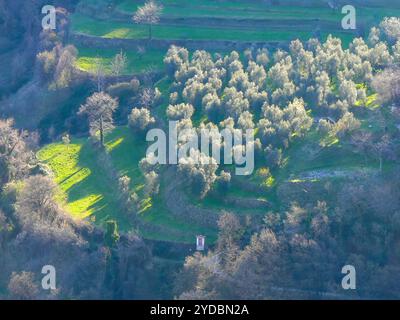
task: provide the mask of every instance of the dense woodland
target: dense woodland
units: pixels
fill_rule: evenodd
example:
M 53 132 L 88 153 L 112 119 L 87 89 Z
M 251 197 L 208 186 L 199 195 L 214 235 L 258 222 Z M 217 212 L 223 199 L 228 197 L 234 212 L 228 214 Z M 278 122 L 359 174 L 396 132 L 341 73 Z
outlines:
M 95 70 L 89 73 L 78 68 L 79 51 L 73 43 L 68 42 L 71 18 L 78 1 L 56 1 L 59 22 L 55 31 L 41 31 L 39 12 L 45 1 L 0 1 L 0 58 L 0 65 L 0 299 L 321 299 L 400 299 L 400 108 L 400 17 L 385 18 L 362 37 L 355 37 L 347 46 L 336 36 L 291 41 L 274 49 L 268 46 L 221 52 L 188 49 L 174 44 L 164 51 L 162 70 L 149 69 L 131 76 L 124 74 L 129 54 L 122 47 L 107 66 L 96 60 Z M 153 165 L 145 152 L 147 131 L 153 128 L 167 128 L 169 120 L 178 121 L 178 130 L 191 129 L 254 129 L 255 171 L 250 177 L 237 178 L 231 165 L 200 165 L 188 160 L 178 165 Z M 75 149 L 82 148 L 99 171 L 107 183 L 113 203 L 113 215 L 97 216 L 75 207 L 58 171 L 66 163 L 51 163 L 51 148 L 59 148 L 71 158 Z M 156 238 L 154 234 L 168 233 L 145 216 L 165 211 L 170 220 L 178 219 L 184 225 L 194 225 L 192 242 Z M 132 140 L 134 158 L 118 159 L 134 167 L 134 174 L 120 169 L 112 153 L 112 144 L 122 137 Z M 42 266 L 51 264 L 57 268 L 57 290 L 45 291 L 40 286 Z M 357 290 L 343 291 L 341 268 L 349 263 L 357 269 Z M 211 234 L 206 252 L 194 252 L 195 235 L 205 230 Z M 145 15 L 138 10 L 131 23 L 142 23 Z M 152 38 L 151 28 L 160 19 L 145 20 Z M 153 8 L 153 16 L 161 15 L 161 10 Z M 187 135 L 182 144 L 192 138 Z

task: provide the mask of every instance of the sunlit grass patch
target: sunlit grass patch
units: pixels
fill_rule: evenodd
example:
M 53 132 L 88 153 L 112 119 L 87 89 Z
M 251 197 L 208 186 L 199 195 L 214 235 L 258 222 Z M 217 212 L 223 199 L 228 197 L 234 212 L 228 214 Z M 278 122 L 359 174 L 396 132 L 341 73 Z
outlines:
M 54 174 L 54 178 L 65 195 L 65 209 L 74 217 L 79 219 L 94 218 L 97 224 L 101 225 L 110 218 L 116 219 L 121 230 L 127 230 L 131 228 L 129 219 L 120 212 L 118 203 L 115 195 L 117 190 L 113 190 L 107 176 L 97 164 L 97 152 L 88 139 L 72 139 L 71 144 L 57 143 L 49 144 L 40 150 L 37 154 L 38 159 L 47 165 Z M 105 141 L 109 142 L 107 136 Z
M 124 137 L 120 137 L 106 142 L 106 149 L 109 153 L 110 152 L 117 147 L 124 141 Z
M 84 219 L 91 216 L 94 212 L 94 208 L 91 208 L 92 206 L 103 198 L 103 196 L 99 194 L 93 194 L 75 201 L 71 202 L 67 204 L 67 208 L 73 217 L 81 219 Z
M 380 107 L 380 104 L 378 100 L 378 95 L 377 93 L 373 93 L 373 94 L 368 95 L 366 99 L 364 100 L 357 100 L 355 104 L 356 107 L 364 107 L 364 106 L 369 109 L 372 110 L 376 109 Z
M 121 72 L 124 74 L 134 74 L 142 72 L 150 68 L 154 69 L 155 71 L 163 69 L 163 58 L 167 50 L 150 48 L 146 49 L 144 53 L 138 53 L 137 50 L 130 50 L 124 51 L 127 56 L 128 62 L 126 68 Z M 77 46 L 79 54 L 76 65 L 80 70 L 93 73 L 95 72 L 97 63 L 100 62 L 104 67 L 107 74 L 111 74 L 111 60 L 121 51 L 117 49 L 100 49 Z
M 113 30 L 103 36 L 106 38 L 128 38 L 131 31 L 129 28 L 120 28 Z
M 327 147 L 329 147 L 339 143 L 340 141 L 340 139 L 335 135 L 333 134 L 329 134 L 325 136 L 320 140 L 320 146 Z
M 367 97 L 366 104 L 366 106 L 370 109 L 375 109 L 379 107 L 380 105 L 378 101 L 378 94 L 376 93 Z

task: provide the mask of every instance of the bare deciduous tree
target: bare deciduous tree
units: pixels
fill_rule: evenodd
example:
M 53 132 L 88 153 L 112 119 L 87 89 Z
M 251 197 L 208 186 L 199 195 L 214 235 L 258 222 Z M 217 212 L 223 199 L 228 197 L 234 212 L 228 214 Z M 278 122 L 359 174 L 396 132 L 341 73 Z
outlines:
M 365 166 L 367 163 L 367 157 L 369 150 L 371 147 L 371 142 L 372 135 L 370 132 L 364 131 L 359 131 L 352 135 L 351 140 L 351 142 L 357 152 L 364 156 Z
M 379 160 L 379 169 L 382 173 L 384 156 L 390 153 L 391 149 L 391 143 L 390 139 L 388 135 L 385 135 L 381 137 L 381 139 L 372 146 Z
M 10 281 L 8 285 L 8 289 L 10 294 L 13 299 L 22 300 L 31 300 L 36 298 L 39 292 L 37 284 L 35 283 L 34 274 L 30 272 L 24 272 L 19 273 L 13 272 L 11 276 Z
M 0 120 L 0 182 L 6 182 L 15 178 L 23 178 L 29 171 L 33 157 L 32 153 L 27 148 L 24 139 L 28 134 L 25 132 L 20 132 L 13 128 L 14 122 L 12 119 Z
M 87 99 L 85 104 L 81 106 L 78 114 L 86 114 L 88 117 L 90 129 L 90 133 L 93 137 L 98 131 L 100 134 L 100 141 L 102 146 L 104 146 L 104 134 L 105 132 L 114 128 L 113 123 L 113 112 L 117 109 L 118 105 L 118 101 L 107 94 L 103 92 L 95 93 Z
M 153 39 L 152 38 L 152 26 L 159 23 L 163 8 L 162 6 L 151 0 L 143 4 L 145 5 L 138 8 L 138 9 L 132 18 L 135 23 L 142 24 L 147 24 L 149 27 L 149 40 Z
M 400 72 L 399 68 L 389 68 L 379 73 L 375 76 L 372 81 L 372 87 L 378 94 L 381 102 L 386 102 L 390 101 L 398 103 L 400 99 Z
M 118 76 L 123 72 L 127 65 L 128 61 L 126 54 L 121 50 L 120 53 L 116 54 L 111 63 L 111 71 L 114 75 Z

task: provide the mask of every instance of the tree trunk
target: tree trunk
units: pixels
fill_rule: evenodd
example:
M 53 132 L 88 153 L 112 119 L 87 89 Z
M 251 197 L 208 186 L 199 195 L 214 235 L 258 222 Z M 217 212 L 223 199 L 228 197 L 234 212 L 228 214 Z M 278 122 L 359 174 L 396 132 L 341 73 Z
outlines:
M 100 138 L 101 146 L 104 147 L 104 135 L 103 122 L 103 118 L 101 114 L 100 119 Z

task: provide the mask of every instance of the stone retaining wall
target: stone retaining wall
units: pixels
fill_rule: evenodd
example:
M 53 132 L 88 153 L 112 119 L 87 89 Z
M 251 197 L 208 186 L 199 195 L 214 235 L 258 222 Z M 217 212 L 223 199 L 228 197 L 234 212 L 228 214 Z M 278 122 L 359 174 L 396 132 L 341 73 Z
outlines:
M 230 197 L 226 197 L 225 199 L 224 197 L 224 203 L 230 205 L 232 205 L 239 208 L 248 209 L 265 209 L 269 208 L 269 203 L 265 200 L 262 199 L 248 198 Z
M 158 49 L 164 49 L 166 50 L 172 45 L 184 47 L 190 50 L 213 50 L 211 51 L 219 50 L 223 51 L 236 50 L 242 51 L 248 48 L 261 48 L 265 47 L 270 49 L 279 47 L 280 48 L 287 48 L 287 42 L 272 41 L 270 42 L 256 42 L 238 41 L 216 40 L 186 40 L 182 39 L 178 40 L 160 39 L 154 39 L 150 41 L 146 39 L 125 39 L 105 38 L 78 33 L 70 34 L 70 42 L 83 46 L 102 49 L 102 48 L 106 49 L 113 48 L 127 50 L 136 50 L 138 46 L 150 47 Z

